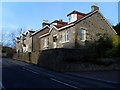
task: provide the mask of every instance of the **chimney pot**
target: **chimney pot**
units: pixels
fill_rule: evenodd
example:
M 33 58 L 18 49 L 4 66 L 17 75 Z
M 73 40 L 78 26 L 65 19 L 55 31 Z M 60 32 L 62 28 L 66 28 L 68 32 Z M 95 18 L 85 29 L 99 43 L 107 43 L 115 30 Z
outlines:
M 97 4 L 98 3 L 94 3 L 91 7 L 91 11 L 99 10 L 99 8 Z
M 42 27 L 46 26 L 46 25 L 50 26 L 50 24 L 48 20 L 43 20 Z

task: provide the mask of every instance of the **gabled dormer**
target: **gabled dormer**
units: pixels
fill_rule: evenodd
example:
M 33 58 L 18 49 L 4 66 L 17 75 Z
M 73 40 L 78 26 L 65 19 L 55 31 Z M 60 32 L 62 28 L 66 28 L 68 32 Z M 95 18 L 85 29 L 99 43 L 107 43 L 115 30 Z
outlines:
M 80 12 L 73 10 L 75 11 L 73 11 L 67 15 L 68 19 L 68 23 L 71 23 L 79 19 L 83 18 L 86 14 Z
M 42 27 L 45 27 L 46 25 L 50 26 L 50 24 L 48 20 L 43 20 Z
M 19 43 L 20 41 L 20 37 L 16 37 L 16 42 Z
M 31 30 L 33 29 L 28 29 L 26 33 L 26 36 L 29 37 L 36 31 Z
M 56 20 L 51 23 L 51 26 L 53 26 L 53 25 L 57 27 L 58 28 L 62 27 L 67 25 L 68 23 L 63 21 L 61 18 L 60 20 Z

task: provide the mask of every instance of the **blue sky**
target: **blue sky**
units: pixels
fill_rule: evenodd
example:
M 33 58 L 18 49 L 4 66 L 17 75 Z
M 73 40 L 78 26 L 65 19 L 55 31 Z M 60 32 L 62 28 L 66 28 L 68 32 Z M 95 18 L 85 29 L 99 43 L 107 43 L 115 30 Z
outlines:
M 35 30 L 41 28 L 41 24 L 43 20 L 49 20 L 51 22 L 56 19 L 63 19 L 64 21 L 68 21 L 67 18 L 67 14 L 74 10 L 80 11 L 81 12 L 86 13 L 90 12 L 91 8 L 91 6 L 95 3 L 93 2 L 60 2 L 3 2 L 2 5 L 2 24 L 3 30 L 9 33 L 10 31 L 14 31 L 17 32 L 17 29 L 20 28 L 26 29 L 33 28 Z M 97 2 L 98 6 L 100 7 L 100 11 L 108 20 L 108 21 L 114 25 L 116 25 L 118 22 L 118 3 L 116 2 Z

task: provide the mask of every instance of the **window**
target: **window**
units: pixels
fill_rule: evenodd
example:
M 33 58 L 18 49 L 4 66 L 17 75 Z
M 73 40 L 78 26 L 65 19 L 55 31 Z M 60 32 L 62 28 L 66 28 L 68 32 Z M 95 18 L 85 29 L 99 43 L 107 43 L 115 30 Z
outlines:
M 73 14 L 73 18 L 75 18 L 75 14 Z
M 80 32 L 81 41 L 85 41 L 86 39 L 86 30 L 81 29 Z
M 48 47 L 49 43 L 49 38 L 45 38 L 44 41 L 44 47 Z
M 67 30 L 66 32 L 62 32 L 62 41 L 63 43 L 69 41 L 69 32 Z
M 53 42 L 57 42 L 57 36 L 53 36 Z
M 66 33 L 62 32 L 62 42 L 65 42 L 65 34 Z
M 69 19 L 69 23 L 70 23 L 72 18 L 70 14 Z
M 66 41 L 70 40 L 69 39 L 69 33 L 70 32 L 66 31 Z
M 73 14 L 69 15 L 68 20 L 69 18 L 69 23 L 73 22 L 77 20 L 77 14 Z

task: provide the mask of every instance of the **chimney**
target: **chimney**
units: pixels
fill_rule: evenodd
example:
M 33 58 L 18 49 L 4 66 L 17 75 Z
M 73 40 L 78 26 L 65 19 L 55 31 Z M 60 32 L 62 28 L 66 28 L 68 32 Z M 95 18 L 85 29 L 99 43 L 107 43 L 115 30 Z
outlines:
M 46 26 L 46 25 L 50 26 L 50 24 L 48 20 L 43 20 L 42 27 Z
M 99 8 L 97 4 L 98 3 L 94 3 L 91 7 L 91 11 L 99 10 Z
M 58 20 L 61 22 L 63 22 L 63 20 L 61 19 Z

